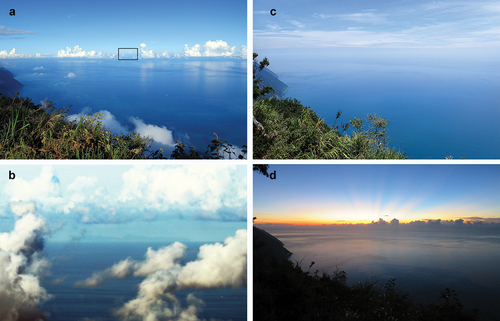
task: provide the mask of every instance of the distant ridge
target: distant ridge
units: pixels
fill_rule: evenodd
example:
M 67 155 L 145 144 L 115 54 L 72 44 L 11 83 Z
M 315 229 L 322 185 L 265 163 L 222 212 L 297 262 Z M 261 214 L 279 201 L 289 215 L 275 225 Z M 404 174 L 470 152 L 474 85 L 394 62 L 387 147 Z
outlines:
M 274 236 L 265 231 L 254 226 L 253 229 L 253 241 L 254 253 L 259 254 L 258 256 L 266 259 L 270 261 L 274 259 L 274 260 L 278 261 L 287 260 L 293 253 L 286 249 L 281 241 Z
M 275 94 L 271 92 L 263 97 L 273 98 L 272 97 L 279 99 L 284 99 L 286 90 L 290 87 L 283 82 L 282 82 L 276 74 L 268 69 L 269 68 L 265 68 L 258 73 L 256 77 L 262 79 L 262 81 L 259 85 L 260 87 L 271 86 L 277 92 Z M 256 63 L 253 64 L 256 65 Z
M 16 92 L 20 90 L 24 85 L 15 79 L 13 74 L 2 66 L 0 66 L 0 94 L 10 97 L 14 96 Z

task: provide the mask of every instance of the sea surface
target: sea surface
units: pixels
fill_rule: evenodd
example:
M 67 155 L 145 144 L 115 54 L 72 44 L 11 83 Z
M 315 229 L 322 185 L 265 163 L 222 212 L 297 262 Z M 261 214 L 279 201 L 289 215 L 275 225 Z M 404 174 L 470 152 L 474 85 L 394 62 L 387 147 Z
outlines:
M 414 159 L 443 159 L 448 156 L 455 158 L 480 159 L 500 159 L 500 64 L 485 64 L 480 61 L 427 61 L 392 59 L 359 59 L 355 61 L 356 57 L 340 60 L 333 55 L 328 59 L 314 56 L 301 60 L 277 54 L 269 56 L 271 64 L 269 68 L 278 75 L 280 80 L 290 87 L 286 93 L 286 97 L 296 98 L 317 113 L 330 126 L 334 124 L 337 111 L 342 110 L 342 115 L 336 124 L 345 123 L 357 116 L 361 118 L 373 112 L 391 121 L 387 127 L 390 146 L 404 151 Z
M 45 247 L 44 252 L 52 261 L 51 276 L 43 280 L 42 286 L 54 297 L 41 306 L 42 311 L 50 313 L 49 321 L 81 321 L 87 318 L 94 320 L 104 321 L 119 320 L 113 316 L 112 310 L 121 307 L 128 301 L 137 297 L 138 287 L 144 277 L 131 277 L 123 279 L 110 279 L 97 288 L 74 287 L 74 282 L 83 280 L 91 276 L 93 272 L 100 271 L 110 267 L 114 264 L 129 257 L 136 260 L 143 260 L 148 247 L 156 249 L 170 244 L 158 243 L 53 243 L 48 242 Z M 205 319 L 242 321 L 247 319 L 247 288 L 233 289 L 222 289 L 184 290 L 175 292 L 183 307 L 187 306 L 185 299 L 189 293 L 193 293 L 196 298 L 203 300 L 205 304 L 198 315 L 199 319 Z M 204 243 L 185 243 L 188 247 L 186 254 L 186 262 L 196 259 L 199 247 Z
M 292 254 L 290 260 L 300 262 L 303 270 L 326 272 L 330 274 L 339 269 L 347 273 L 347 284 L 354 284 L 358 282 L 375 281 L 381 286 L 385 285 L 391 278 L 395 278 L 395 289 L 403 293 L 408 293 L 412 299 L 422 303 L 438 303 L 441 291 L 449 288 L 457 292 L 459 300 L 469 309 L 478 308 L 486 315 L 500 317 L 500 274 L 498 270 L 500 263 L 500 240 L 499 227 L 494 228 L 452 227 L 443 226 L 414 228 L 399 226 L 378 227 L 372 226 L 357 227 L 351 226 L 302 226 L 302 227 L 258 225 L 263 229 L 278 238 Z M 311 262 L 316 263 L 309 269 Z
M 246 60 L 208 58 L 155 60 L 151 59 L 128 60 L 106 59 L 59 59 L 51 58 L 35 59 L 3 59 L 0 63 L 14 75 L 24 86 L 20 92 L 21 96 L 29 97 L 36 103 L 46 98 L 56 103 L 56 107 L 72 106 L 69 114 L 77 114 L 84 112 L 91 115 L 101 110 L 109 111 L 121 127 L 115 126 L 114 131 L 139 129 L 131 118 L 140 119 L 144 125 L 153 125 L 171 130 L 174 141 L 181 140 L 187 145 L 194 146 L 203 153 L 215 134 L 222 140 L 240 147 L 247 144 L 246 115 Z M 154 129 L 150 128 L 149 133 L 155 133 Z

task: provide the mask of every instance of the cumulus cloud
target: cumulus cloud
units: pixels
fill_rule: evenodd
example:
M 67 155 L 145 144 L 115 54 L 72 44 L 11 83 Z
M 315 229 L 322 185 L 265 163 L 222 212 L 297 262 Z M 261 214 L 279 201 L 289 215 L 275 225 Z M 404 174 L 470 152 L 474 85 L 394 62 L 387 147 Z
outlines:
M 235 46 L 231 47 L 224 41 L 220 40 L 212 41 L 208 40 L 202 48 L 199 44 L 196 44 L 190 48 L 187 43 L 184 47 L 183 53 L 185 57 L 236 57 L 247 58 L 247 48 L 243 44 L 241 51 L 237 52 Z
M 66 76 L 64 77 L 66 78 L 74 78 L 77 76 L 73 73 L 71 72 Z
M 7 52 L 7 50 L 0 51 L 0 58 L 25 58 L 30 56 L 23 54 L 18 54 L 17 55 L 15 47 L 9 52 Z
M 157 54 L 157 58 L 170 58 L 170 55 L 166 49 L 164 52 L 160 53 Z
M 109 278 L 124 278 L 132 275 L 146 277 L 139 286 L 139 291 L 136 298 L 127 302 L 120 308 L 115 311 L 115 315 L 123 320 L 198 320 L 197 315 L 204 303 L 191 294 L 187 296 L 188 307 L 182 307 L 175 294 L 175 290 L 205 288 L 241 287 L 246 285 L 247 247 L 247 230 L 237 230 L 234 237 L 227 237 L 224 243 L 206 244 L 200 247 L 198 258 L 183 266 L 179 263 L 184 256 L 187 247 L 179 242 L 155 251 L 149 248 L 144 261 L 138 262 L 128 258 L 103 271 L 96 272 L 89 278 L 76 284 L 80 286 L 94 287 L 99 285 Z
M 240 53 L 240 57 L 243 59 L 247 59 L 247 46 L 243 45 L 242 46 Z
M 151 248 L 148 249 L 145 255 L 145 260 L 140 262 L 132 259 L 130 257 L 115 264 L 109 268 L 102 271 L 94 272 L 91 277 L 75 283 L 76 286 L 87 287 L 95 287 L 99 286 L 107 280 L 114 278 L 125 278 L 131 276 L 131 275 L 144 277 L 161 269 L 176 269 L 180 268 L 180 260 L 185 256 L 185 252 L 187 248 L 183 243 L 176 242 L 171 245 L 161 248 L 156 251 Z
M 15 213 L 17 218 L 13 231 L 9 233 L 0 233 L 0 314 L 3 320 L 11 321 L 22 320 L 46 320 L 45 315 L 38 309 L 39 305 L 51 297 L 40 283 L 41 279 L 48 274 L 50 263 L 41 253 L 44 245 L 43 235 L 46 231 L 46 224 L 45 219 L 36 213 L 36 206 L 32 203 L 18 202 L 11 204 L 11 211 Z
M 66 50 L 62 49 L 58 51 L 56 57 L 78 57 L 97 58 L 103 58 L 105 57 L 102 52 L 98 52 L 94 50 L 90 51 L 85 51 L 77 45 L 72 49 L 69 47 L 66 48 Z
M 102 116 L 102 122 L 106 129 L 118 134 L 122 133 L 126 134 L 134 131 L 145 137 L 149 136 L 154 139 L 154 142 L 163 145 L 163 147 L 172 148 L 175 146 L 175 142 L 172 131 L 163 126 L 159 126 L 145 123 L 142 119 L 135 117 L 130 117 L 129 120 L 133 126 L 131 130 L 130 130 L 119 122 L 113 114 L 106 110 L 100 110 L 99 112 Z M 81 113 L 70 115 L 67 118 L 72 121 L 78 121 L 83 117 L 88 117 L 89 109 L 84 109 Z
M 184 52 L 184 56 L 189 57 L 201 57 L 201 46 L 198 44 L 195 45 L 191 48 L 188 47 L 188 44 L 185 44 L 183 52 Z
M 53 172 L 52 167 L 44 166 L 42 168 L 40 176 L 29 181 L 25 180 L 21 177 L 16 177 L 16 179 L 11 182 L 9 188 L 5 188 L 4 193 L 12 202 L 25 201 L 39 201 L 43 203 L 58 203 L 60 200 L 60 184 L 58 179 Z
M 33 68 L 33 70 L 39 70 L 46 69 L 42 66 L 38 67 Z
M 203 47 L 204 50 L 203 55 L 208 57 L 223 56 L 231 56 L 235 55 L 236 46 L 231 47 L 225 42 L 221 40 L 216 40 L 218 41 L 207 41 L 206 43 Z
M 153 50 L 149 50 L 149 52 L 146 48 L 146 44 L 145 43 L 141 43 L 140 45 L 141 49 L 141 57 L 144 58 L 154 58 L 154 55 Z
M 173 147 L 175 146 L 175 142 L 173 138 L 172 131 L 168 130 L 165 126 L 160 127 L 155 125 L 146 124 L 140 119 L 135 117 L 131 117 L 130 120 L 135 126 L 135 131 L 142 135 L 141 136 L 145 137 L 149 136 L 153 138 L 155 142 L 157 142 L 167 146 Z
M 137 206 L 140 211 L 154 209 L 163 211 L 181 208 L 184 214 L 193 215 L 202 219 L 225 219 L 225 211 L 230 212 L 228 219 L 246 219 L 246 178 L 236 166 L 215 166 L 196 166 L 172 168 L 144 167 L 135 167 L 123 174 L 123 186 L 119 199 L 122 203 L 129 201 Z M 184 182 L 178 185 L 174 182 Z

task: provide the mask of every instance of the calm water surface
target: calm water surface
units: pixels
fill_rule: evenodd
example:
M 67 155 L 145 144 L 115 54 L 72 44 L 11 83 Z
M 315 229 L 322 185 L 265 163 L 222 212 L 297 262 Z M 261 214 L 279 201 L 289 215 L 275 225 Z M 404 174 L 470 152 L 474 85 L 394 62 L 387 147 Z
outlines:
M 459 298 L 466 307 L 472 308 L 476 307 L 500 316 L 500 311 L 497 304 L 500 300 L 500 238 L 498 229 L 463 227 L 427 227 L 416 229 L 397 227 L 380 228 L 376 227 L 293 227 L 259 226 L 280 239 L 292 253 L 291 261 L 303 261 L 302 266 L 306 271 L 312 261 L 316 262 L 310 271 L 325 271 L 331 273 L 338 268 L 347 272 L 348 283 L 353 284 L 357 282 L 376 281 L 382 286 L 391 278 L 396 278 L 396 288 L 404 293 L 408 292 L 412 298 L 423 303 L 431 302 L 435 303 L 441 291 L 450 288 L 457 291 Z

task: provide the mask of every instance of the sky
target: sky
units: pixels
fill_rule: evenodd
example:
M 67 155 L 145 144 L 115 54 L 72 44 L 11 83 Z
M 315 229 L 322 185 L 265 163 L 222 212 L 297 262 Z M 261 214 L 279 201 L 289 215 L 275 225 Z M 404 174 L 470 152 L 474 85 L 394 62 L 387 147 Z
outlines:
M 1 170 L 5 175 L 0 184 L 0 233 L 10 232 L 20 220 L 24 212 L 36 213 L 40 219 L 46 220 L 47 230 L 46 240 L 50 242 L 97 241 L 150 241 L 219 242 L 231 235 L 238 229 L 246 229 L 247 219 L 246 166 L 232 165 L 134 166 L 117 164 L 111 165 L 66 165 L 56 166 L 20 165 L 1 166 Z M 16 174 L 14 179 L 7 179 L 8 172 Z
M 140 58 L 166 58 L 196 56 L 224 56 L 241 57 L 246 55 L 247 35 L 247 1 L 219 0 L 212 2 L 198 0 L 178 1 L 156 1 L 152 0 L 138 1 L 127 0 L 119 1 L 25 1 L 9 1 L 0 3 L 0 11 L 3 17 L 0 21 L 0 58 L 19 58 L 32 56 L 53 57 L 68 57 L 117 58 L 118 48 L 138 48 Z M 15 9 L 15 16 L 9 16 L 10 9 Z
M 255 0 L 254 5 L 254 52 L 271 57 L 279 53 L 280 59 L 302 59 L 319 56 L 333 58 L 345 57 L 351 59 L 364 60 L 391 55 L 395 58 L 408 57 L 419 58 L 423 55 L 431 59 L 453 57 L 458 59 L 481 58 L 497 61 L 497 54 L 500 50 L 500 3 L 496 1 L 418 1 L 396 0 L 374 1 L 364 0 L 358 1 L 322 1 L 306 2 L 294 0 L 290 1 L 277 0 L 273 1 Z M 275 8 L 274 16 L 269 12 Z
M 388 223 L 395 218 L 401 223 L 408 223 L 413 221 L 446 220 L 455 220 L 493 222 L 500 223 L 500 199 L 499 194 L 500 166 L 496 165 L 270 165 L 269 172 L 276 173 L 276 179 L 272 180 L 254 171 L 254 192 L 253 214 L 258 224 L 274 223 L 291 224 L 350 224 L 377 222 L 381 219 Z

